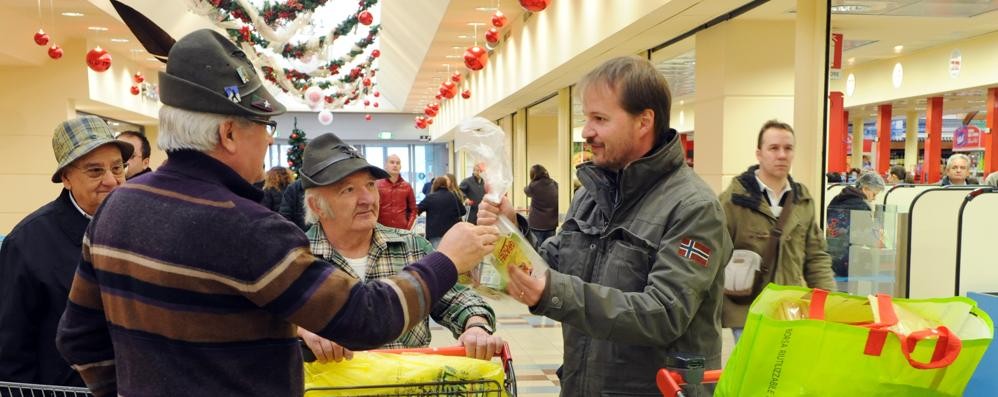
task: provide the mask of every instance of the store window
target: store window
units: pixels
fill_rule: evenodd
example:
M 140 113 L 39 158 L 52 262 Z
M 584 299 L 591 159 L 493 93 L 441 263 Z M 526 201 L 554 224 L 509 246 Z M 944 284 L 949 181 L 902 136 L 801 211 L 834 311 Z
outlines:
M 570 176 L 572 187 L 570 191 L 573 196 L 580 185 L 575 167 L 582 163 L 591 159 L 592 155 L 591 150 L 583 138 L 582 133 L 586 120 L 582 109 L 581 94 L 576 91 L 574 84 L 570 89 L 571 95 L 571 149 L 570 157 L 571 165 Z

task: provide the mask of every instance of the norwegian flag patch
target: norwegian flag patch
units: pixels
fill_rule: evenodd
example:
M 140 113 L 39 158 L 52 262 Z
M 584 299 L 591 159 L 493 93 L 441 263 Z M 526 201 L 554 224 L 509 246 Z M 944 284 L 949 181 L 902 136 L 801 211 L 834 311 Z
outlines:
M 682 240 L 677 253 L 681 256 L 691 260 L 695 263 L 704 267 L 708 267 L 709 258 L 711 254 L 711 250 L 707 245 L 688 237 L 682 238 Z

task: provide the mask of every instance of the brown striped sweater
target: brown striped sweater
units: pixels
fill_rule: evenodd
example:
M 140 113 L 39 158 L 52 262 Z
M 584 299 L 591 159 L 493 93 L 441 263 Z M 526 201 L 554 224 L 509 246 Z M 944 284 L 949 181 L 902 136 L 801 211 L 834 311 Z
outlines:
M 391 278 L 361 283 L 309 253 L 307 239 L 298 227 L 258 204 L 261 193 L 224 164 L 197 151 L 171 151 L 168 162 L 157 171 L 129 181 L 110 195 L 93 219 L 84 238 L 83 251 L 57 335 L 57 344 L 64 357 L 78 370 L 95 396 L 192 396 L 295 396 L 303 394 L 302 359 L 293 323 L 355 350 L 369 349 L 393 340 L 427 316 L 432 306 L 457 280 L 453 263 L 443 254 L 431 254 Z

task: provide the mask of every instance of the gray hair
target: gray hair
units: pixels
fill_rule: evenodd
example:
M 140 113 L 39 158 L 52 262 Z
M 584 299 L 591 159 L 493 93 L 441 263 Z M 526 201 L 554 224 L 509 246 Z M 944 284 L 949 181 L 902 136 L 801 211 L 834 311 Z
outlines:
M 865 187 L 873 191 L 881 191 L 885 189 L 885 183 L 881 176 L 876 173 L 872 172 L 868 172 L 863 174 L 857 179 L 855 183 L 857 188 L 861 189 Z
M 304 191 L 305 223 L 308 224 L 318 224 L 321 216 L 329 217 L 332 216 L 332 211 L 328 203 L 319 196 L 315 188 L 311 188 Z M 309 204 L 313 197 L 319 209 L 320 213 L 314 212 Z
M 966 155 L 961 153 L 956 153 L 951 155 L 951 156 L 947 158 L 946 167 L 947 173 L 952 166 L 955 159 L 961 159 L 965 161 L 968 167 L 970 166 L 971 162 L 970 158 Z
M 993 172 L 987 176 L 985 180 L 985 184 L 993 187 L 998 188 L 998 172 Z
M 244 123 L 243 119 L 233 116 L 199 112 L 182 109 L 163 104 L 159 110 L 160 126 L 158 137 L 158 145 L 161 150 L 168 151 L 184 149 L 190 149 L 205 152 L 213 150 L 219 143 L 218 137 L 219 126 L 227 120 L 233 120 Z

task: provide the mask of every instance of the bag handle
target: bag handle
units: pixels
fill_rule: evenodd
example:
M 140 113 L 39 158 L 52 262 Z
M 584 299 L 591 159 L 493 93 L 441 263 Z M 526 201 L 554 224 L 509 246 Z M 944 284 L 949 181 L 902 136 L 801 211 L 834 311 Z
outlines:
M 881 321 L 862 325 L 864 327 L 874 329 L 886 328 L 897 324 L 898 320 L 897 316 L 894 310 L 891 296 L 886 294 L 877 294 L 876 298 L 877 302 L 877 310 Z M 819 320 L 825 320 L 825 307 L 829 293 L 828 291 L 817 288 L 812 289 L 812 296 L 809 308 L 809 318 Z
M 918 369 L 936 369 L 946 367 L 953 363 L 958 356 L 962 348 L 962 342 L 959 337 L 955 335 L 945 326 L 940 326 L 933 329 L 926 329 L 910 333 L 903 341 L 902 346 L 902 351 L 911 366 Z M 921 362 L 912 358 L 911 354 L 914 350 L 919 342 L 932 338 L 937 339 L 934 351 L 930 361 L 926 362 Z

